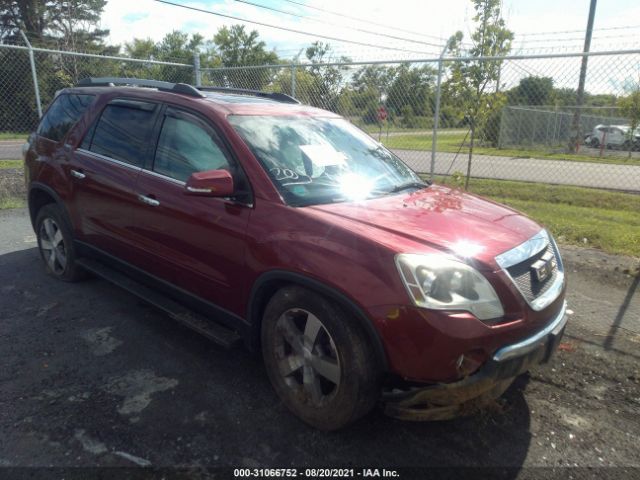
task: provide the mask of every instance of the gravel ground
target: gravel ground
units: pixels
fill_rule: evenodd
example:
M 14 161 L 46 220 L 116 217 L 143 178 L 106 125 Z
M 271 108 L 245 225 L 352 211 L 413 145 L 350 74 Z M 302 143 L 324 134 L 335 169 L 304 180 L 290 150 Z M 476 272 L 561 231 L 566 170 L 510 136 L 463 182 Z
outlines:
M 260 361 L 241 349 L 226 351 L 173 322 L 123 291 L 97 279 L 71 285 L 46 277 L 35 248 L 35 238 L 24 209 L 0 211 L 0 466 L 102 466 L 279 467 L 303 466 L 426 467 L 502 467 L 509 478 L 527 478 L 532 471 L 545 478 L 556 472 L 558 478 L 580 478 L 589 473 L 598 478 L 640 478 L 640 298 L 637 260 L 576 248 L 563 249 L 570 281 L 569 306 L 573 311 L 564 340 L 552 364 L 538 368 L 519 378 L 494 407 L 474 417 L 431 423 L 407 423 L 386 417 L 378 410 L 343 432 L 328 434 L 312 430 L 290 415 L 272 391 Z M 568 467 L 594 467 L 587 470 L 538 470 L 521 467 Z
M 2 169 L 0 172 L 0 200 L 11 198 L 22 197 L 26 196 L 25 192 L 24 171 L 21 169 Z

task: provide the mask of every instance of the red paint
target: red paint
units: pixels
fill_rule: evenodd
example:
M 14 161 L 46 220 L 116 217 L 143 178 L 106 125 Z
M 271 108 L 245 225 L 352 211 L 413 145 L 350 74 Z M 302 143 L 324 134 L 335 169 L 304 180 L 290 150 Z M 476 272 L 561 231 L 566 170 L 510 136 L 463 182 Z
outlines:
M 133 88 L 82 88 L 69 91 L 99 94 L 99 98 L 60 145 L 39 137 L 26 154 L 27 178 L 50 186 L 67 206 L 76 238 L 94 245 L 231 312 L 246 319 L 252 286 L 263 273 L 279 269 L 304 275 L 338 291 L 363 310 L 380 335 L 391 370 L 403 378 L 420 381 L 449 381 L 457 379 L 456 359 L 467 352 L 474 363 L 487 359 L 500 347 L 518 341 L 540 329 L 561 309 L 564 293 L 543 311 L 533 312 L 503 271 L 497 265 L 493 257 L 524 242 L 542 228 L 514 210 L 466 193 L 436 186 L 411 194 L 397 194 L 356 203 L 339 203 L 301 208 L 288 207 L 255 157 L 225 119 L 230 114 L 299 115 L 337 117 L 332 113 L 309 107 L 276 103 L 230 103 Z M 169 182 L 149 172 L 116 165 L 76 150 L 87 128 L 106 103 L 116 97 L 138 98 L 184 107 L 205 117 L 226 139 L 228 147 L 241 166 L 253 192 L 253 205 L 242 205 L 226 199 L 185 194 L 185 185 Z M 490 281 L 504 305 L 505 322 L 493 327 L 464 312 L 431 311 L 413 307 L 393 261 L 397 253 L 449 253 L 461 241 L 476 243 L 484 247 L 472 262 Z M 197 177 L 192 180 L 199 186 L 229 180 Z M 138 194 L 157 200 L 161 205 L 152 208 L 138 200 Z M 86 173 L 87 181 L 78 181 L 69 175 L 72 168 Z

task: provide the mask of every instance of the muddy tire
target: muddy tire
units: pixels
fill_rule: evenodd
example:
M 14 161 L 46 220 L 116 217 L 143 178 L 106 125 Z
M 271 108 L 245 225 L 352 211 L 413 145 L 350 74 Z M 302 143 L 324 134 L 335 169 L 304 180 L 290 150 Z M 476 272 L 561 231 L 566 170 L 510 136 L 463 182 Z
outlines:
M 309 425 L 322 430 L 330 431 L 342 428 L 368 413 L 375 405 L 381 393 L 374 353 L 360 327 L 334 303 L 311 291 L 297 286 L 281 288 L 272 298 L 265 309 L 261 332 L 262 350 L 267 372 L 274 389 L 287 407 L 297 416 Z
M 76 263 L 76 254 L 73 243 L 73 238 L 69 227 L 60 208 L 54 204 L 47 204 L 40 209 L 36 217 L 35 228 L 40 255 L 44 263 L 48 274 L 63 281 L 73 282 L 85 278 L 86 274 Z

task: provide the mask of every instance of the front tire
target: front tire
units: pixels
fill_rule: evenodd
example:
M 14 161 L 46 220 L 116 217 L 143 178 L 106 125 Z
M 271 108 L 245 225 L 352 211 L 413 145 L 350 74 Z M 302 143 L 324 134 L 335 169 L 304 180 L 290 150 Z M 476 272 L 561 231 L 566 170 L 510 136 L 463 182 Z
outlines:
M 359 326 L 335 304 L 313 292 L 296 286 L 280 289 L 272 298 L 266 307 L 263 319 L 261 336 L 264 361 L 269 378 L 276 392 L 288 408 L 306 423 L 321 430 L 330 431 L 342 428 L 368 413 L 375 405 L 380 395 L 379 375 L 373 350 Z
M 35 221 L 37 240 L 40 254 L 48 274 L 63 281 L 73 282 L 84 278 L 85 273 L 76 263 L 76 254 L 70 229 L 64 218 L 62 210 L 56 204 L 47 204 L 39 210 Z

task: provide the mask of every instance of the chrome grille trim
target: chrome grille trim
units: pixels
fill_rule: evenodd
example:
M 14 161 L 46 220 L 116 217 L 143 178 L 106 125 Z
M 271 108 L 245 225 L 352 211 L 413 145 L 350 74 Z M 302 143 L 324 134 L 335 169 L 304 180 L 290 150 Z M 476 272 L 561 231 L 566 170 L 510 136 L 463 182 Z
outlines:
M 564 270 L 561 258 L 556 243 L 549 233 L 543 229 L 540 232 L 516 247 L 495 257 L 496 261 L 531 308 L 535 311 L 539 311 L 543 309 L 553 302 L 560 294 L 564 285 Z M 525 291 L 524 292 L 509 271 L 509 267 L 516 265 L 525 261 L 547 249 L 550 245 L 557 261 L 557 271 L 555 271 L 550 285 L 545 287 L 542 294 L 532 299 Z
M 532 237 L 528 240 L 513 248 L 495 257 L 498 264 L 505 270 L 512 266 L 527 260 L 547 247 L 550 242 L 550 237 L 547 231 L 543 229 L 537 234 Z
M 557 335 L 566 325 L 568 318 L 566 311 L 567 309 L 567 303 L 565 300 L 559 312 L 549 324 L 545 328 L 534 335 L 515 344 L 503 347 L 494 354 L 493 359 L 498 362 L 505 361 L 509 359 L 527 354 L 539 347 L 541 342 L 546 338 L 546 336 L 552 333 Z

